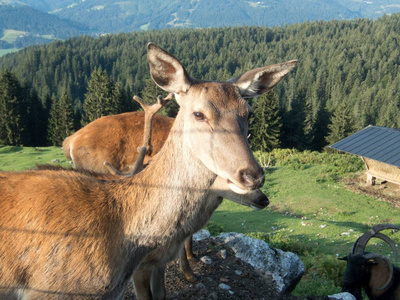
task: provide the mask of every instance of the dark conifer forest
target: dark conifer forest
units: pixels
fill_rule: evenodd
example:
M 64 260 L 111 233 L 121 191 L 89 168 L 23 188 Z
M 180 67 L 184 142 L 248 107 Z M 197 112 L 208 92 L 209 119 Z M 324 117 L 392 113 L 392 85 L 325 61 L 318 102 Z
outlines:
M 131 100 L 133 94 L 143 95 L 144 91 L 152 90 L 146 55 L 146 44 L 151 41 L 156 43 L 180 59 L 191 76 L 201 79 L 226 80 L 252 68 L 293 59 L 299 59 L 298 67 L 282 82 L 273 89 L 273 94 L 266 98 L 252 99 L 251 104 L 257 113 L 251 124 L 256 140 L 253 144 L 260 150 L 270 150 L 277 147 L 318 150 L 370 124 L 400 128 L 400 15 L 396 14 L 373 21 L 366 19 L 304 23 L 272 28 L 260 27 L 243 27 L 204 29 L 181 29 L 106 35 L 96 38 L 86 36 L 59 41 L 46 45 L 29 47 L 0 58 L 0 144 L 46 145 L 59 143 L 66 135 L 91 120 L 91 116 L 98 116 L 137 109 Z M 51 120 L 57 114 L 54 110 L 56 106 L 70 117 L 67 125 L 54 126 L 60 121 Z M 101 105 L 96 105 L 94 85 L 107 91 L 107 100 Z M 266 136 L 270 136 L 271 143 L 265 140 L 262 133 L 264 127 Z M 104 111 L 93 111 L 99 106 L 103 107 Z M 173 115 L 174 111 L 170 109 L 167 115 Z M 57 138 L 57 128 L 61 128 Z

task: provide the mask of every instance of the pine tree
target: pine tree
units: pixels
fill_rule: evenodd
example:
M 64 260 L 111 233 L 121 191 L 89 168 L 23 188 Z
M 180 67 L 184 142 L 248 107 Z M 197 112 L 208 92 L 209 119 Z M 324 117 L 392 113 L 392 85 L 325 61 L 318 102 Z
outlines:
M 55 146 L 60 146 L 65 138 L 73 133 L 74 127 L 74 112 L 72 106 L 72 102 L 65 89 L 60 99 L 58 100 L 54 97 L 52 97 L 52 102 L 50 110 L 49 122 L 48 133 L 48 138 L 51 144 Z
M 274 92 L 270 92 L 254 100 L 252 106 L 254 114 L 250 120 L 250 143 L 252 150 L 269 151 L 280 146 L 280 130 L 282 125 L 280 116 L 279 115 L 279 102 Z
M 331 118 L 331 122 L 328 126 L 329 131 L 330 131 L 326 139 L 329 144 L 332 144 L 348 136 L 354 132 L 354 118 L 347 103 L 348 102 L 342 102 L 337 108 L 334 112 Z
M 56 146 L 61 144 L 61 138 L 59 134 L 60 130 L 60 120 L 59 107 L 59 103 L 54 95 L 51 99 L 51 105 L 49 114 L 48 131 L 48 139 L 51 144 L 52 145 Z
M 8 145 L 20 145 L 22 142 L 23 126 L 21 113 L 22 93 L 22 88 L 17 78 L 10 72 L 6 70 L 0 76 L 0 143 Z
M 91 78 L 88 83 L 88 87 L 83 106 L 84 114 L 82 121 L 82 125 L 85 125 L 98 118 L 104 116 L 113 114 L 118 113 L 118 105 L 117 100 L 115 96 L 115 86 L 113 81 L 101 67 L 95 68 L 91 75 Z
M 73 104 L 71 99 L 68 94 L 67 90 L 64 90 L 61 97 L 59 101 L 59 111 L 60 117 L 59 115 L 60 127 L 60 136 L 63 140 L 74 132 L 74 115 Z
M 126 112 L 133 111 L 136 106 L 135 106 L 129 91 L 125 91 L 125 90 L 119 82 L 115 83 L 114 96 L 116 100 L 117 108 L 115 113 L 122 113 Z
M 147 102 L 146 103 L 152 104 L 156 102 L 156 99 L 158 95 L 165 95 L 165 92 L 155 84 L 152 78 L 147 78 L 145 81 L 145 86 L 142 95 L 143 100 Z
M 24 145 L 37 146 L 46 145 L 47 130 L 48 114 L 43 106 L 42 102 L 34 89 L 29 89 L 26 94 L 27 99 L 26 103 L 27 103 L 25 119 L 26 126 L 27 130 L 25 131 L 24 138 Z
M 309 114 L 305 112 L 309 109 L 309 103 L 306 102 L 304 90 L 301 87 L 300 90 L 291 101 L 288 111 L 284 112 L 283 117 L 282 131 L 281 135 L 282 141 L 282 147 L 287 148 L 295 148 L 301 150 L 305 150 L 309 145 L 309 136 L 306 135 L 306 127 L 309 131 L 310 125 L 309 126 L 310 119 Z
M 142 95 L 143 100 L 150 104 L 155 103 L 158 95 L 160 95 L 164 97 L 166 97 L 167 93 L 163 90 L 157 86 L 151 78 L 149 78 L 145 80 L 145 86 Z M 171 117 L 175 117 L 179 109 L 179 107 L 175 100 L 171 100 L 166 106 L 161 109 L 159 113 L 162 115 Z

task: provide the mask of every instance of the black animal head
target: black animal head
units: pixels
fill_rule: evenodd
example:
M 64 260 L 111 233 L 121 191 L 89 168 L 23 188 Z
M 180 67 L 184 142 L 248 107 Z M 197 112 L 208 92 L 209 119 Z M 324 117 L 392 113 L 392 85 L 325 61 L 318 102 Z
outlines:
M 376 258 L 382 259 L 382 255 L 371 253 L 363 255 L 353 255 L 351 254 L 339 259 L 347 261 L 346 271 L 345 272 L 342 283 L 342 292 L 348 292 L 354 295 L 357 300 L 362 300 L 362 288 L 367 288 L 369 284 L 371 275 L 372 267 L 378 264 Z M 385 285 L 380 288 L 386 288 L 386 283 Z M 389 261 L 389 265 L 392 266 L 390 263 Z
M 372 268 L 379 263 L 386 264 L 389 269 L 390 275 L 393 274 L 393 266 L 387 258 L 379 254 L 369 253 L 365 253 L 365 249 L 368 242 L 372 237 L 375 237 L 381 239 L 389 244 L 395 254 L 397 261 L 398 257 L 398 252 L 392 240 L 384 234 L 378 232 L 385 229 L 393 229 L 400 230 L 398 226 L 390 224 L 381 224 L 375 226 L 358 238 L 353 247 L 351 254 L 339 259 L 347 261 L 347 265 L 343 280 L 343 286 L 342 291 L 351 293 L 355 296 L 357 300 L 362 300 L 362 288 L 368 289 L 370 281 Z M 384 285 L 374 288 L 378 290 L 384 290 L 389 286 L 392 280 L 392 275 L 391 275 Z

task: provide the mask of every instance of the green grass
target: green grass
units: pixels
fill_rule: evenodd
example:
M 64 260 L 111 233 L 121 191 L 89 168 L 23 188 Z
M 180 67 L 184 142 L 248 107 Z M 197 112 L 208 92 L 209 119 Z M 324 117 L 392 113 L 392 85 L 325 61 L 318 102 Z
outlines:
M 60 164 L 64 166 L 69 165 L 63 153 L 61 148 L 57 147 L 27 147 L 5 146 L 0 146 L 0 170 L 5 171 L 15 171 L 27 169 L 34 167 L 37 164 Z M 58 159 L 58 163 L 52 163 L 52 161 Z
M 375 224 L 384 223 L 400 224 L 400 216 L 397 209 L 390 204 L 374 198 L 346 190 L 337 180 L 340 176 L 359 174 L 345 171 L 362 169 L 362 163 L 352 161 L 357 158 L 335 154 L 313 154 L 307 158 L 307 153 L 286 156 L 275 161 L 274 166 L 267 170 L 266 181 L 263 190 L 270 198 L 270 206 L 261 211 L 255 211 L 227 200 L 217 209 L 212 218 L 212 224 L 217 225 L 224 231 L 233 231 L 243 233 L 266 240 L 272 245 L 286 251 L 291 251 L 298 254 L 307 267 L 307 272 L 293 294 L 300 296 L 314 295 L 326 295 L 327 290 L 331 293 L 340 292 L 340 283 L 346 263 L 337 260 L 337 258 L 348 254 L 357 238 Z M 392 256 L 390 246 L 377 239 L 373 239 L 368 245 L 367 250 Z M 400 244 L 400 233 L 394 234 L 389 231 L 385 231 L 396 243 Z M 316 285 L 315 279 L 326 283 Z
M 252 237 L 263 239 L 275 247 L 296 253 L 306 265 L 306 272 L 293 294 L 299 296 L 332 294 L 340 291 L 340 284 L 346 264 L 336 258 L 347 255 L 356 239 L 373 225 L 381 223 L 389 223 L 400 224 L 400 214 L 392 205 L 380 200 L 346 190 L 338 180 L 342 177 L 359 175 L 363 169 L 363 162 L 354 156 L 324 153 L 299 152 L 288 150 L 277 150 L 272 153 L 271 164 L 266 173 L 266 182 L 263 190 L 268 196 L 271 203 L 265 210 L 257 211 L 225 200 L 214 214 L 208 226 L 214 236 L 222 231 L 229 232 L 233 231 L 247 234 Z M 6 171 L 32 168 L 37 164 L 46 164 L 57 158 L 62 166 L 69 165 L 60 147 L 31 148 L 25 147 L 0 146 L 0 169 Z M 366 250 L 393 256 L 390 247 L 378 239 L 372 239 Z M 386 232 L 396 244 L 400 244 L 400 233 Z M 267 155 L 257 153 L 258 157 Z M 264 157 L 263 161 L 269 161 Z

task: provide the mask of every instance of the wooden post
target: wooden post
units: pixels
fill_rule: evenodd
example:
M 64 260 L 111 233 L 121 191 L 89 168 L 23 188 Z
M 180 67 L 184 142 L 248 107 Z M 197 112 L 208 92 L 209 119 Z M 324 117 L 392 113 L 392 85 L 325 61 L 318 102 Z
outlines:
M 373 185 L 371 186 L 375 185 L 375 183 L 376 177 L 375 177 L 371 174 L 368 172 L 367 175 L 367 184 L 369 185 Z

